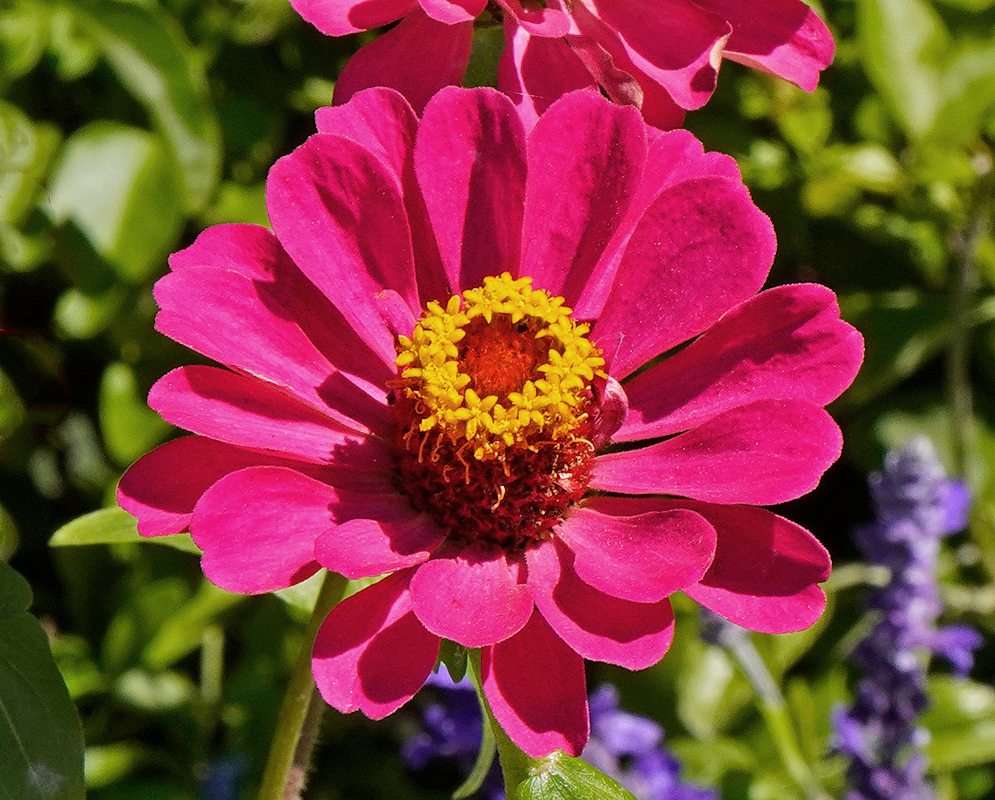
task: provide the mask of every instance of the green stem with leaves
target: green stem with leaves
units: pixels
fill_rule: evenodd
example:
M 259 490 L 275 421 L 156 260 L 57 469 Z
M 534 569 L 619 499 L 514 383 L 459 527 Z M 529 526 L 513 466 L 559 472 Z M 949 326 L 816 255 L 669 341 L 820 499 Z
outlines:
M 319 727 L 324 704 L 316 690 L 311 667 L 311 660 L 313 645 L 320 626 L 331 609 L 342 599 L 348 583 L 344 577 L 328 571 L 325 576 L 305 632 L 301 650 L 293 669 L 278 720 L 257 800 L 297 800 L 303 791 L 309 762 Z

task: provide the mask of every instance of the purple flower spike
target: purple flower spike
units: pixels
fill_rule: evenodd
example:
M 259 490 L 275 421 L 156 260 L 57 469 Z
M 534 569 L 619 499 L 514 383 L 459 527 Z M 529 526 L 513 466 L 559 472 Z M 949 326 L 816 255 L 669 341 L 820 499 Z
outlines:
M 871 596 L 868 605 L 881 616 L 869 636 L 855 648 L 852 658 L 865 675 L 857 687 L 855 704 L 849 709 L 838 709 L 834 716 L 838 750 L 850 757 L 848 800 L 929 800 L 936 796 L 925 778 L 926 763 L 921 751 L 928 734 L 915 723 L 928 704 L 924 653 L 935 653 L 949 660 L 958 674 L 967 674 L 973 663 L 973 650 L 981 644 L 981 637 L 967 626 L 935 627 L 941 609 L 934 573 L 941 538 L 966 526 L 969 498 L 964 484 L 946 477 L 929 440 L 919 437 L 900 450 L 887 454 L 883 471 L 871 475 L 869 482 L 878 520 L 855 531 L 855 540 L 869 562 L 889 568 L 891 575 L 889 584 Z

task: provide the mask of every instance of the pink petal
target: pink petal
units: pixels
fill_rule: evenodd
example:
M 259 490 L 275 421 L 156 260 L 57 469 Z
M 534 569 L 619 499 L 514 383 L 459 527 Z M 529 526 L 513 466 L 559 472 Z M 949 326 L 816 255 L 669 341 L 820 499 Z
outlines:
M 315 116 L 318 131 L 348 138 L 373 154 L 378 162 L 389 166 L 399 185 L 406 164 L 411 158 L 418 123 L 418 119 L 410 105 L 401 94 L 394 90 L 385 88 L 375 88 L 355 94 L 346 104 L 316 109 Z
M 731 29 L 725 20 L 686 0 L 597 0 L 595 17 L 584 2 L 573 5 L 573 15 L 582 32 L 596 41 L 608 51 L 621 69 L 626 69 L 625 61 L 664 89 L 682 109 L 696 109 L 705 104 L 714 90 L 722 46 Z
M 583 506 L 571 509 L 567 517 L 555 530 L 555 535 L 572 550 L 576 558 L 574 568 L 581 579 L 600 591 L 621 599 L 642 603 L 654 603 L 701 579 L 711 562 L 715 548 L 715 531 L 701 516 L 690 512 L 659 512 L 649 503 L 645 514 L 619 517 L 600 512 L 599 498 L 593 498 Z
M 420 5 L 427 15 L 433 19 L 448 25 L 452 25 L 463 22 L 472 22 L 478 15 L 482 13 L 488 0 L 419 0 Z
M 615 441 L 646 439 L 683 431 L 742 404 L 745 399 L 795 399 L 822 406 L 834 400 L 853 381 L 861 362 L 863 350 L 861 334 L 839 318 L 839 311 L 834 294 L 823 286 L 808 284 L 779 287 L 759 294 L 732 310 L 689 346 L 633 378 L 624 387 L 630 406 L 623 427 L 614 436 Z
M 438 655 L 439 639 L 426 631 L 412 612 L 410 594 L 406 588 L 410 573 L 406 571 L 389 577 L 343 600 L 330 613 L 318 632 L 315 643 L 312 667 L 318 689 L 327 703 L 343 713 L 359 710 L 372 719 L 381 719 L 405 704 L 424 684 L 435 665 Z
M 397 25 L 361 48 L 347 63 L 336 82 L 333 98 L 334 105 L 345 103 L 358 92 L 376 86 L 388 87 L 399 91 L 419 114 L 433 94 L 446 86 L 457 85 L 462 80 L 470 56 L 473 25 L 471 21 L 449 24 L 432 19 L 420 7 L 416 7 Z
M 339 136 L 318 133 L 271 168 L 267 183 L 267 207 L 275 232 L 286 249 L 305 274 L 339 310 L 360 337 L 391 369 L 395 363 L 394 337 L 398 326 L 406 333 L 413 327 L 414 315 L 420 311 L 408 225 L 404 205 L 391 169 L 355 142 Z
M 685 500 L 655 500 L 661 509 L 688 508 L 702 515 L 713 525 L 718 534 L 715 558 L 701 582 L 683 590 L 696 601 L 735 623 L 753 630 L 769 633 L 780 633 L 804 629 L 817 621 L 825 605 L 825 595 L 816 584 L 828 579 L 831 567 L 829 554 L 819 541 L 805 529 L 765 509 L 736 505 L 715 505 Z M 619 504 L 613 509 L 618 513 L 627 513 L 623 499 L 617 499 Z
M 519 631 L 528 621 L 533 604 L 530 592 L 524 582 L 524 563 L 519 559 L 509 559 L 502 548 L 479 539 L 454 557 L 437 557 L 419 566 L 410 584 L 415 614 L 429 631 L 468 647 L 479 647 L 503 640 Z
M 120 506 L 138 519 L 138 531 L 145 536 L 156 536 L 184 532 L 188 527 L 195 503 L 210 486 L 226 474 L 248 467 L 273 462 L 270 456 L 238 448 L 198 436 L 188 436 L 168 442 L 142 457 L 123 476 L 117 489 L 117 499 Z
M 351 579 L 375 576 L 416 565 L 425 562 L 446 537 L 443 531 L 428 517 L 415 511 L 403 496 L 393 498 L 379 498 L 377 503 L 370 502 L 361 512 L 364 517 L 346 521 L 320 535 L 316 542 L 315 557 L 320 564 Z
M 607 358 L 611 375 L 622 378 L 654 357 L 704 331 L 733 306 L 749 298 L 761 288 L 773 261 L 775 241 L 771 223 L 753 204 L 743 184 L 723 178 L 705 178 L 683 182 L 659 194 L 638 223 L 626 247 L 612 289 L 591 336 Z
M 593 94 L 597 94 L 597 85 L 593 77 L 579 60 L 565 39 L 535 36 L 518 22 L 513 15 L 507 14 L 504 20 L 506 46 L 499 61 L 497 87 L 512 99 L 527 131 L 533 127 L 541 114 L 558 98 L 572 91 L 586 89 Z
M 362 444 L 366 437 L 341 426 L 328 417 L 254 379 L 224 370 L 206 366 L 180 367 L 161 378 L 152 388 L 149 395 L 149 405 L 171 423 L 192 432 L 244 447 L 280 453 L 314 463 L 330 463 L 336 458 L 336 451 Z
M 529 176 L 526 192 L 522 263 L 537 285 L 564 299 L 571 308 L 580 297 L 605 248 L 628 209 L 629 200 L 639 185 L 646 156 L 646 128 L 636 109 L 617 106 L 590 92 L 575 92 L 556 102 L 547 110 L 528 137 Z
M 733 32 L 725 48 L 725 57 L 784 78 L 809 91 L 816 87 L 820 71 L 832 62 L 834 51 L 832 34 L 814 10 L 798 0 L 765 0 L 761 3 L 744 3 L 739 0 L 696 0 L 697 4 L 721 16 L 732 24 Z
M 281 342 L 283 337 L 295 338 L 303 335 L 320 354 L 314 357 L 334 364 L 334 370 L 346 373 L 352 381 L 374 396 L 382 397 L 384 383 L 395 375 L 393 364 L 387 365 L 374 358 L 346 320 L 301 272 L 285 252 L 273 234 L 259 226 L 228 224 L 209 227 L 187 248 L 172 255 L 169 260 L 173 271 L 182 274 L 194 268 L 213 267 L 218 274 L 236 273 L 251 281 L 252 293 L 241 302 L 252 301 L 261 308 L 251 316 L 264 317 L 269 314 L 268 326 L 279 326 Z M 183 292 L 157 289 L 157 297 L 168 318 L 160 314 L 156 325 L 166 334 L 186 344 L 178 335 L 188 337 L 204 348 L 219 333 L 208 329 L 216 326 L 197 305 L 194 314 L 193 303 L 185 304 Z M 188 275 L 180 285 L 191 286 L 208 273 L 199 270 L 200 278 Z M 237 341 L 228 341 L 229 346 L 237 347 Z M 175 276 L 164 285 L 174 285 Z M 213 283 L 202 290 L 209 293 Z M 177 318 L 170 322 L 167 315 L 173 315 Z M 236 280 L 232 286 L 245 286 Z M 226 364 L 225 358 L 212 356 Z M 338 379 L 330 375 L 329 383 Z
M 384 26 L 402 17 L 416 4 L 414 0 L 291 0 L 291 5 L 303 18 L 327 35 L 338 36 Z
M 561 640 L 537 611 L 516 636 L 481 650 L 482 687 L 497 721 L 519 748 L 532 757 L 538 758 L 561 749 L 571 756 L 579 756 L 588 739 L 589 724 L 583 659 Z
M 314 557 L 314 539 L 333 522 L 330 507 L 336 500 L 335 489 L 285 467 L 255 466 L 232 473 L 222 478 L 207 490 L 195 506 L 191 528 L 194 540 L 203 551 L 202 568 L 206 576 L 215 584 L 229 591 L 254 594 L 273 591 L 301 581 L 317 572 L 319 565 Z
M 599 591 L 580 579 L 573 568 L 574 557 L 565 545 L 554 540 L 527 551 L 529 582 L 537 608 L 559 637 L 583 658 L 616 664 L 632 670 L 643 669 L 658 662 L 669 648 L 674 633 L 674 619 L 669 600 L 664 599 L 654 603 L 634 603 Z
M 157 329 L 174 340 L 224 364 L 262 379 L 359 433 L 373 429 L 386 434 L 390 425 L 382 388 L 376 389 L 365 381 L 355 381 L 335 368 L 307 337 L 296 322 L 297 295 L 288 293 L 294 287 L 279 283 L 261 284 L 235 272 L 208 267 L 189 267 L 167 275 L 156 284 L 155 297 L 162 310 L 155 319 Z M 329 315 L 338 313 L 322 298 L 322 304 Z M 386 383 L 386 370 L 378 369 L 382 377 L 381 388 Z M 380 364 L 379 360 L 367 357 L 367 363 Z M 380 400 L 371 396 L 372 391 L 380 394 Z
M 443 89 L 426 105 L 415 148 L 415 168 L 450 284 L 462 290 L 482 285 L 484 276 L 518 271 L 526 168 L 524 132 L 509 98 L 491 89 Z
M 497 4 L 507 12 L 505 19 L 511 18 L 520 26 L 530 33 L 538 37 L 551 38 L 561 38 L 570 32 L 573 27 L 571 19 L 562 8 L 553 7 L 552 3 L 548 5 L 531 4 L 527 8 L 518 0 L 497 0 Z
M 724 413 L 691 430 L 651 446 L 599 456 L 595 461 L 591 488 L 630 494 L 671 494 L 720 503 L 775 504 L 794 499 L 812 490 L 825 470 L 838 458 L 842 448 L 842 438 L 838 427 L 823 409 L 798 400 L 762 400 Z

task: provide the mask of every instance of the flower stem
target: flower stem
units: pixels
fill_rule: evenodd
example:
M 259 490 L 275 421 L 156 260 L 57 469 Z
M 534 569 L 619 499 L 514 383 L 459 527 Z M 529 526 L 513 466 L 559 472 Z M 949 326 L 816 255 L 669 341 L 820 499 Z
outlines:
M 324 705 L 316 691 L 311 666 L 313 643 L 321 624 L 331 609 L 337 604 L 344 594 L 348 581 L 336 573 L 328 572 L 325 576 L 305 632 L 301 650 L 291 675 L 270 749 L 257 800 L 296 800 L 303 790 L 310 756 L 315 742 Z
M 471 652 L 469 658 L 468 673 L 475 689 L 487 724 L 493 735 L 496 743 L 505 786 L 505 797 L 509 800 L 515 800 L 518 786 L 530 776 L 530 770 L 536 761 L 518 748 L 497 722 L 482 690 L 480 650 L 476 649 Z

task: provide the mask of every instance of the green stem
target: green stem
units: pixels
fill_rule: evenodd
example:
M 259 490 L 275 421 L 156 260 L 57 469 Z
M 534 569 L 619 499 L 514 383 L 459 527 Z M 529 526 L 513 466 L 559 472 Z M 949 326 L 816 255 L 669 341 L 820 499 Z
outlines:
M 508 800 L 516 800 L 517 787 L 530 776 L 530 770 L 535 761 L 516 746 L 496 720 L 483 692 L 481 678 L 481 658 L 479 649 L 472 651 L 469 656 L 468 673 L 476 691 L 481 706 L 496 743 L 505 786 L 505 795 Z
M 308 764 L 318 730 L 323 704 L 315 689 L 311 666 L 313 644 L 319 628 L 327 615 L 343 596 L 348 580 L 329 571 L 325 576 L 311 617 L 307 625 L 301 651 L 295 664 L 284 699 L 260 788 L 257 800 L 294 800 L 303 791 Z

